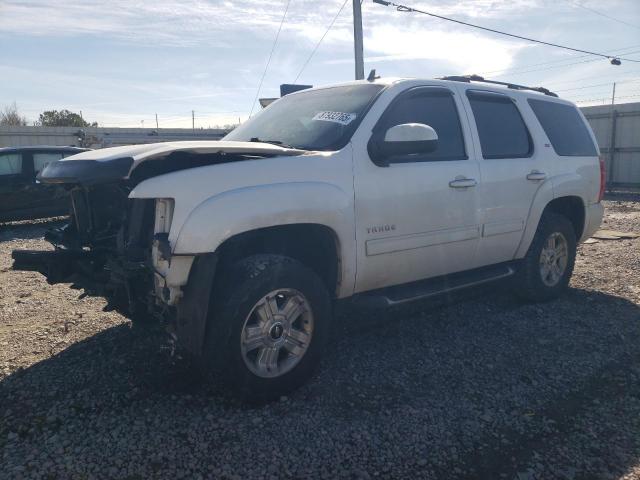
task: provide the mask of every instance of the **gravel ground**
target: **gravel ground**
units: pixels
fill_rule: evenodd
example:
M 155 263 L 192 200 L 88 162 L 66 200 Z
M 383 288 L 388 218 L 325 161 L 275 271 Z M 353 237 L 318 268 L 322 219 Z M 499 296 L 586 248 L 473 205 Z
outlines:
M 386 313 L 342 312 L 321 370 L 311 382 L 292 396 L 259 408 L 239 404 L 214 383 L 203 383 L 190 372 L 188 363 L 169 357 L 161 330 L 140 331 L 119 315 L 100 311 L 105 302 L 94 298 L 78 299 L 78 292 L 65 285 L 49 286 L 38 273 L 10 271 L 10 251 L 15 248 L 46 248 L 41 235 L 53 222 L 25 223 L 0 226 L 0 478 L 230 478 L 352 478 L 571 479 L 640 478 L 640 239 L 607 241 L 581 246 L 570 292 L 561 300 L 541 305 L 521 305 L 498 286 Z M 640 232 L 640 198 L 607 201 L 606 228 Z

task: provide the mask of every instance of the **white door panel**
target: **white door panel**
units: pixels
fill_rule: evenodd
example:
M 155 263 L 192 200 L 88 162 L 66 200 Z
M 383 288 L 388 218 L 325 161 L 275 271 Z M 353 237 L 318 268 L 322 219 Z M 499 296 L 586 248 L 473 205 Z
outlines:
M 356 292 L 385 287 L 473 268 L 481 230 L 480 220 L 481 206 L 479 200 L 480 170 L 472 152 L 473 147 L 469 139 L 468 127 L 456 99 L 448 91 L 447 106 L 462 119 L 461 132 L 448 131 L 449 126 L 438 119 L 429 120 L 439 136 L 439 148 L 446 149 L 451 136 L 462 135 L 457 137 L 461 153 L 446 160 L 408 161 L 404 163 L 391 163 L 387 166 L 378 166 L 369 158 L 367 146 L 372 134 L 371 129 L 363 135 L 354 135 L 354 177 L 356 221 L 357 267 Z M 466 188 L 455 188 L 449 184 L 461 179 L 471 179 Z M 426 123 L 419 118 L 401 117 L 400 123 Z
M 535 158 L 512 158 L 510 159 L 485 159 L 481 161 L 481 165 L 483 182 L 480 189 L 483 207 L 483 235 L 480 243 L 478 260 L 480 265 L 488 265 L 511 260 L 514 256 L 522 236 L 533 199 L 542 182 L 527 181 L 526 176 L 538 163 Z
M 383 169 L 372 164 L 373 169 L 365 167 L 368 172 L 358 171 L 356 175 L 356 192 L 373 192 L 370 196 L 356 195 L 356 235 L 358 247 L 357 290 L 361 291 L 398 284 L 472 268 L 480 233 L 479 217 L 480 209 L 476 187 L 464 189 L 449 188 L 449 182 L 457 176 L 478 179 L 479 169 L 476 162 L 464 160 L 452 162 L 430 162 L 394 165 Z
M 531 134 L 528 108 L 506 94 L 468 88 L 466 93 L 462 95 L 465 106 L 470 113 L 471 123 L 479 159 L 482 179 L 478 194 L 482 203 L 482 236 L 479 243 L 477 265 L 482 266 L 513 260 L 523 234 L 533 200 L 538 190 L 547 177 L 546 171 L 548 167 Z

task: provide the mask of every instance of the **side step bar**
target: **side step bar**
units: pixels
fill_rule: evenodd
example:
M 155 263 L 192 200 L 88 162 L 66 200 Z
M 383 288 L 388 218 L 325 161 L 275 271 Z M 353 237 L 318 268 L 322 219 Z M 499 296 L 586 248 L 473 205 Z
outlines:
M 395 286 L 356 295 L 353 300 L 358 305 L 367 307 L 384 308 L 424 299 L 447 293 L 496 281 L 515 275 L 514 263 L 496 265 L 473 270 Z

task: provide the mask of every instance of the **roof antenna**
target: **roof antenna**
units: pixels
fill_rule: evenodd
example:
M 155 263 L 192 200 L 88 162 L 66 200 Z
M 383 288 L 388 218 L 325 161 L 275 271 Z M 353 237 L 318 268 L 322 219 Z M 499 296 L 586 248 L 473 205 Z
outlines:
M 380 76 L 376 76 L 376 70 L 374 69 L 372 69 L 369 74 L 367 78 L 367 81 L 372 82 L 380 78 Z

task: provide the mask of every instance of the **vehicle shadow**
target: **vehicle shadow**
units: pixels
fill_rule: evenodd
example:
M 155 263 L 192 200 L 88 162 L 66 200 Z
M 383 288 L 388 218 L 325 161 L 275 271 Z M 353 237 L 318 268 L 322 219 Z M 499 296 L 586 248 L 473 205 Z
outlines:
M 254 432 L 260 430 L 259 445 L 279 445 L 275 462 L 300 461 L 297 446 L 287 443 L 288 430 L 296 429 L 295 442 L 309 442 L 320 458 L 355 459 L 363 470 L 382 472 L 383 477 L 512 478 L 545 457 L 550 469 L 557 449 L 581 459 L 577 469 L 587 479 L 605 459 L 610 472 L 621 476 L 640 455 L 640 429 L 637 404 L 640 397 L 640 306 L 619 297 L 590 290 L 572 289 L 561 300 L 539 305 L 522 305 L 502 290 L 486 296 L 486 289 L 389 312 L 376 312 L 347 309 L 340 312 L 321 368 L 313 380 L 289 398 L 257 408 L 236 401 L 215 382 L 201 382 L 187 361 L 175 360 L 159 347 L 164 341 L 161 329 L 137 330 L 125 324 L 102 331 L 48 359 L 0 380 L 0 448 L 14 463 L 27 462 L 33 450 L 57 456 L 60 446 L 54 439 L 65 438 L 64 455 L 68 458 L 66 474 L 84 472 L 80 466 L 90 458 L 106 471 L 114 457 L 128 459 L 132 444 L 139 451 L 158 452 L 173 448 L 173 454 L 196 459 L 210 473 L 232 461 L 232 471 L 242 477 L 250 475 L 250 459 L 232 452 L 254 451 L 258 444 Z M 159 470 L 156 455 L 136 460 L 141 478 Z M 616 413 L 599 424 L 584 419 L 599 418 L 605 405 L 615 405 Z M 195 448 L 190 438 L 204 439 L 215 450 Z M 607 442 L 583 442 L 583 436 L 609 435 Z M 548 470 L 541 478 L 563 478 Z M 18 435 L 19 442 L 9 445 L 8 435 Z M 86 452 L 85 445 L 90 445 L 102 455 Z M 115 431 L 118 441 L 110 441 L 109 431 Z M 624 458 L 618 454 L 622 444 L 626 450 Z
M 42 238 L 47 230 L 52 228 L 61 227 L 68 220 L 64 217 L 52 217 L 44 219 L 0 223 L 0 241 L 21 240 L 30 240 Z

